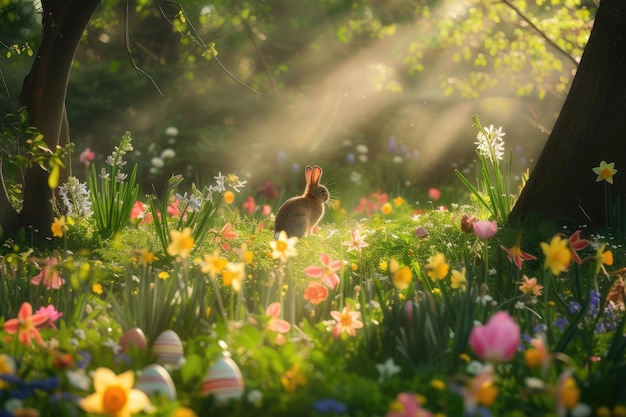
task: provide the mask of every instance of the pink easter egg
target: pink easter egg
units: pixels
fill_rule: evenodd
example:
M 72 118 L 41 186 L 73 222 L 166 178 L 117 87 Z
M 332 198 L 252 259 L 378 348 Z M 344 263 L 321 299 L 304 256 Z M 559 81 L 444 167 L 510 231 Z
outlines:
M 170 375 L 163 366 L 156 364 L 152 364 L 145 368 L 144 368 L 136 382 L 135 388 L 142 391 L 149 396 L 162 395 L 172 401 L 176 400 L 176 387 Z
M 184 352 L 183 345 L 178 335 L 173 330 L 166 330 L 158 336 L 153 345 L 152 350 L 153 354 L 157 356 L 157 362 L 163 365 L 173 365 L 177 366 L 182 364 L 184 361 Z
M 123 352 L 127 352 L 130 347 L 133 346 L 138 349 L 143 349 L 147 348 L 147 339 L 143 331 L 140 328 L 135 327 L 127 329 L 118 342 L 121 347 Z
M 207 372 L 202 382 L 201 392 L 203 396 L 214 395 L 218 404 L 226 404 L 230 399 L 239 400 L 242 398 L 244 391 L 244 382 L 243 377 L 236 363 L 231 358 L 222 358 L 217 360 Z

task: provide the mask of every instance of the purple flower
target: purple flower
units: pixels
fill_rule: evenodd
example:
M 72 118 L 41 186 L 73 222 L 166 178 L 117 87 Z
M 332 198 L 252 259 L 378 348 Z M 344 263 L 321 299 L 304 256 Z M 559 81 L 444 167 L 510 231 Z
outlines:
M 562 331 L 568 326 L 569 322 L 566 317 L 561 317 L 557 319 L 556 319 L 554 323 L 555 327 L 560 331 Z
M 396 152 L 397 148 L 397 138 L 394 136 L 390 136 L 388 142 L 388 152 L 392 154 Z
M 314 405 L 314 410 L 321 413 L 333 413 L 342 414 L 347 411 L 347 406 L 341 402 L 332 398 L 328 398 L 317 401 Z
M 582 306 L 578 302 L 574 301 L 571 301 L 568 307 L 568 311 L 573 315 L 581 311 L 582 310 Z

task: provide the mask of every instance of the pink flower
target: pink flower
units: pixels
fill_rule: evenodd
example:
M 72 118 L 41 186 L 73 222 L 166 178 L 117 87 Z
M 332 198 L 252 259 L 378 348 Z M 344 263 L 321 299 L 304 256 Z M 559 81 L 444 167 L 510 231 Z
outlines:
M 489 320 L 486 325 L 475 326 L 472 330 L 469 339 L 470 346 L 479 358 L 491 362 L 506 362 L 513 358 L 516 352 L 520 342 L 520 329 L 518 325 L 510 315 L 505 311 L 497 311 Z
M 320 281 L 327 285 L 329 288 L 334 289 L 339 283 L 340 279 L 336 272 L 341 269 L 343 262 L 340 260 L 333 260 L 327 253 L 322 253 L 320 256 L 320 261 L 322 262 L 322 266 L 309 266 L 304 269 L 304 272 L 309 276 L 315 278 L 320 278 Z
M 332 330 L 332 334 L 334 338 L 338 338 L 344 331 L 350 336 L 356 336 L 356 328 L 363 328 L 363 323 L 359 320 L 361 312 L 350 312 L 350 306 L 346 305 L 342 311 L 343 312 L 335 311 L 331 311 L 331 316 L 336 320 L 336 324 Z
M 56 326 L 54 322 L 64 315 L 62 312 L 58 312 L 53 305 L 49 305 L 46 307 L 41 307 L 37 310 L 35 314 L 43 314 L 47 316 L 47 321 L 41 325 L 48 325 L 56 330 Z
M 432 417 L 432 412 L 422 408 L 418 400 L 418 396 L 416 394 L 408 393 L 399 393 L 393 407 L 394 411 L 391 411 L 386 414 L 386 417 Z
M 268 306 L 265 313 L 270 319 L 268 324 L 267 329 L 279 333 L 276 338 L 276 343 L 280 345 L 285 344 L 285 339 L 283 335 L 289 331 L 291 327 L 290 323 L 280 318 L 281 306 L 279 302 L 274 302 Z
M 376 191 L 367 198 L 361 197 L 359 205 L 354 209 L 358 213 L 364 211 L 368 218 L 373 212 L 378 212 L 381 206 L 388 201 L 388 193 L 380 193 L 380 191 Z
M 88 168 L 95 158 L 95 152 L 93 152 L 90 148 L 86 148 L 80 155 L 78 160 Z
M 441 195 L 442 194 L 440 190 L 436 188 L 429 188 L 428 193 L 429 198 L 434 201 L 438 201 L 440 199 Z
M 265 184 L 260 190 L 261 192 L 268 200 L 278 198 L 279 194 L 279 190 L 274 185 L 273 181 L 268 180 Z
M 249 196 L 246 202 L 245 201 L 242 205 L 243 208 L 247 209 L 249 215 L 253 215 L 255 210 L 255 201 L 253 197 L 251 196 Z
M 497 232 L 497 222 L 495 221 L 480 220 L 473 223 L 472 224 L 473 229 L 475 234 L 481 239 L 487 240 L 492 238 Z
M 327 288 L 323 285 L 317 282 L 309 282 L 304 292 L 304 299 L 310 302 L 314 305 L 318 305 L 320 303 L 324 301 L 328 298 L 329 292 Z
M 226 223 L 221 230 L 219 234 L 220 234 L 221 238 L 226 239 L 233 239 L 237 238 L 238 234 L 234 231 L 232 231 L 232 227 L 230 223 Z
M 42 339 L 37 327 L 47 322 L 49 319 L 47 314 L 33 314 L 33 310 L 31 304 L 25 301 L 21 306 L 18 312 L 18 317 L 5 322 L 4 329 L 9 334 L 18 334 L 18 339 L 23 345 L 28 346 L 31 344 L 31 339 L 34 338 L 37 342 L 42 343 Z
M 61 271 L 57 269 L 58 259 L 54 258 L 49 258 L 43 261 L 43 266 L 40 273 L 31 279 L 31 283 L 35 285 L 43 284 L 47 289 L 58 289 L 66 282 L 61 276 Z
M 582 260 L 577 252 L 581 251 L 590 245 L 590 241 L 585 239 L 581 239 L 580 236 L 581 230 L 577 230 L 577 231 L 573 233 L 570 237 L 568 241 L 572 254 L 572 258 L 576 263 L 581 264 Z
M 508 259 L 512 262 L 517 266 L 519 270 L 522 270 L 523 261 L 530 260 L 536 260 L 536 257 L 527 253 L 522 251 L 520 246 L 521 238 L 521 234 L 518 234 L 515 246 L 511 248 L 507 248 L 501 245 L 501 247 L 507 254 Z
M 348 242 L 343 242 L 343 244 L 348 246 L 348 252 L 355 250 L 361 252 L 362 248 L 369 246 L 369 244 L 365 242 L 364 237 L 361 237 L 359 229 L 351 229 L 351 240 Z

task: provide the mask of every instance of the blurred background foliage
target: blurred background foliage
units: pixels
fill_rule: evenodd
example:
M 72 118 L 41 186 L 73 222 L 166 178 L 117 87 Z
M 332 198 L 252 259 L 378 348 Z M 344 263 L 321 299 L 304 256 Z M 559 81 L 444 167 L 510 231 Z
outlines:
M 162 190 L 171 174 L 180 174 L 197 184 L 211 183 L 215 174 L 233 172 L 249 182 L 253 194 L 270 180 L 287 195 L 301 192 L 305 164 L 321 164 L 325 169 L 324 177 L 335 197 L 346 202 L 379 190 L 426 202 L 428 187 L 445 188 L 456 183 L 455 167 L 474 178 L 476 132 L 471 126 L 473 114 L 479 114 L 483 123 L 504 127 L 507 148 L 513 150 L 513 172 L 521 174 L 539 153 L 561 106 L 592 27 L 596 4 L 587 0 L 488 1 L 484 0 L 227 0 L 171 2 L 103 0 L 90 24 L 75 59 L 66 101 L 72 140 L 76 145 L 72 173 L 85 180 L 86 172 L 78 161 L 79 152 L 88 147 L 96 152 L 96 163 L 101 165 L 126 130 L 132 132 L 134 152 L 129 161 L 138 163 L 143 193 Z M 0 106 L 2 114 L 18 111 L 22 78 L 27 74 L 39 42 L 40 18 L 36 1 L 0 0 L 0 41 L 5 53 L 0 56 L 3 85 Z M 228 75 L 208 52 L 213 46 L 218 58 L 233 77 Z M 449 193 L 450 202 L 459 196 Z

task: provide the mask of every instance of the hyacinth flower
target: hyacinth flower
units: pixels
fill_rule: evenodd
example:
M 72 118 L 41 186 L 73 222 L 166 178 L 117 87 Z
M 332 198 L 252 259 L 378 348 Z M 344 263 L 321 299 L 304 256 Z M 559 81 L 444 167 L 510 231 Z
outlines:
M 47 313 L 39 313 L 33 314 L 33 309 L 31 304 L 27 302 L 24 302 L 19 309 L 17 318 L 11 319 L 5 322 L 4 329 L 8 334 L 17 334 L 19 342 L 28 347 L 30 345 L 33 338 L 39 343 L 43 342 L 42 338 L 39 332 L 38 327 L 49 321 L 49 317 Z
M 522 270 L 522 265 L 524 261 L 536 260 L 536 257 L 521 250 L 521 233 L 517 236 L 515 245 L 511 248 L 507 248 L 504 246 L 500 246 L 507 254 L 508 259 L 517 266 L 518 270 Z

